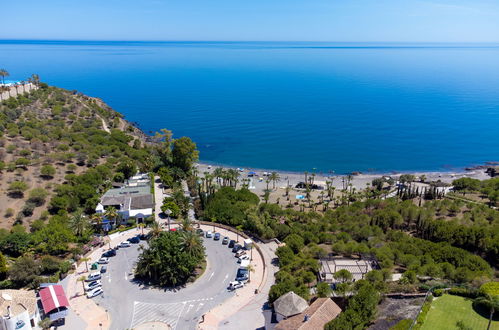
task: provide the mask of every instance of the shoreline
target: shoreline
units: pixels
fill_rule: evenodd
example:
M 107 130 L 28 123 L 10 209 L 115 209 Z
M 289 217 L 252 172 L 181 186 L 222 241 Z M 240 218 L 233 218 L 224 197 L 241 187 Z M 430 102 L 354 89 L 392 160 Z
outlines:
M 411 174 L 417 177 L 425 176 L 425 182 L 438 181 L 449 183 L 456 179 L 464 177 L 473 178 L 483 180 L 492 178 L 484 171 L 488 166 L 492 167 L 498 165 L 487 165 L 484 164 L 473 167 L 470 171 L 463 168 L 457 170 L 441 171 L 394 171 L 387 173 L 361 173 L 353 175 L 351 180 L 352 186 L 357 189 L 361 189 L 365 188 L 367 183 L 371 183 L 373 179 L 386 176 L 396 178 L 404 174 Z M 206 172 L 212 173 L 216 168 L 233 169 L 237 170 L 240 174 L 240 181 L 244 178 L 249 178 L 248 173 L 253 172 L 258 173 L 251 179 L 250 190 L 255 190 L 255 192 L 262 192 L 266 187 L 266 183 L 263 177 L 264 172 L 270 173 L 275 172 L 279 174 L 280 180 L 276 183 L 276 187 L 284 188 L 288 183 L 293 186 L 305 179 L 305 172 L 298 172 L 282 170 L 273 170 L 249 167 L 240 167 L 200 161 L 194 164 L 198 169 L 199 174 Z M 308 176 L 315 174 L 315 182 L 322 182 L 333 179 L 333 185 L 337 188 L 342 187 L 342 181 L 348 174 L 325 173 L 320 171 L 309 171 Z

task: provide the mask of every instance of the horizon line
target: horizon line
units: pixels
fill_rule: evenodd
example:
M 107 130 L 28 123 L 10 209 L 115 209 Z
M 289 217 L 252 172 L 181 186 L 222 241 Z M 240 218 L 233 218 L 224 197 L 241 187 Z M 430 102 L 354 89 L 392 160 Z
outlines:
M 337 44 L 352 43 L 362 44 L 371 43 L 375 44 L 379 43 L 404 44 L 499 44 L 499 41 L 342 41 L 320 40 L 307 41 L 305 40 L 182 40 L 178 39 L 166 40 L 147 40 L 103 39 L 56 39 L 26 38 L 28 39 L 20 38 L 0 38 L 0 42 L 81 42 L 103 42 L 116 43 L 120 42 L 137 43 L 294 43 L 339 43 Z

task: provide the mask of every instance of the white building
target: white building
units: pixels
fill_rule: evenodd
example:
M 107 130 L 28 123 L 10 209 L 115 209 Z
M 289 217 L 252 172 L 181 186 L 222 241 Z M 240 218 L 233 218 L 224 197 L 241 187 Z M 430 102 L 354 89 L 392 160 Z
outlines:
M 31 290 L 0 290 L 0 330 L 25 330 L 38 329 L 38 323 L 40 320 L 40 315 L 37 306 L 37 298 L 35 292 Z

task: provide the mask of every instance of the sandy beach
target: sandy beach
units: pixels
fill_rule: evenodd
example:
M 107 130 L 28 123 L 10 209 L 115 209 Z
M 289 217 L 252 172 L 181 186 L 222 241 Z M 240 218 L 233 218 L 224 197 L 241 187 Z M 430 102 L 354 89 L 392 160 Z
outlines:
M 225 169 L 233 168 L 240 172 L 239 185 L 242 179 L 246 178 L 250 179 L 250 189 L 257 194 L 262 194 L 266 188 L 267 184 L 263 175 L 265 173 L 277 172 L 281 179 L 276 183 L 276 188 L 283 189 L 289 184 L 293 187 L 300 182 L 305 181 L 305 173 L 257 169 L 241 167 L 240 168 L 228 166 L 214 165 L 203 163 L 198 163 L 197 165 L 199 176 L 206 172 L 212 173 L 216 168 L 221 167 Z M 424 175 L 426 182 L 435 181 L 439 180 L 446 183 L 450 183 L 454 180 L 459 178 L 466 177 L 483 180 L 491 178 L 485 173 L 485 169 L 477 169 L 470 171 L 440 172 L 432 172 L 388 173 L 364 174 L 354 175 L 351 182 L 352 186 L 359 190 L 365 188 L 367 183 L 371 183 L 373 179 L 384 176 L 388 176 L 396 180 L 401 174 L 414 174 L 417 178 Z M 346 175 L 342 175 L 328 174 L 317 172 L 314 178 L 314 183 L 325 183 L 325 181 L 333 181 L 333 185 L 338 190 L 342 189 L 342 182 Z M 257 173 L 251 177 L 247 176 L 251 172 Z M 315 173 L 309 171 L 308 177 Z M 272 183 L 269 184 L 270 188 L 272 188 Z

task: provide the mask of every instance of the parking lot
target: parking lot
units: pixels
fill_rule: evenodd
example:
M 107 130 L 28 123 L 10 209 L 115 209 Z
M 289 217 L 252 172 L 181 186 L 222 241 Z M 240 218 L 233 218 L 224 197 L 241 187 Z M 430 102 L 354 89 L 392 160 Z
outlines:
M 161 289 L 145 286 L 134 281 L 133 270 L 135 263 L 140 252 L 139 246 L 148 244 L 144 241 L 118 250 L 116 256 L 110 258 L 106 273 L 101 276 L 103 294 L 92 299 L 108 311 L 111 317 L 111 329 L 120 329 L 132 328 L 146 322 L 160 321 L 169 324 L 172 329 L 194 329 L 199 319 L 204 313 L 237 293 L 228 291 L 227 287 L 230 281 L 234 280 L 239 265 L 231 250 L 226 245 L 222 245 L 222 239 L 216 241 L 212 238 L 203 238 L 207 256 L 207 267 L 203 275 L 193 283 L 189 283 L 185 287 L 170 289 Z

